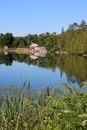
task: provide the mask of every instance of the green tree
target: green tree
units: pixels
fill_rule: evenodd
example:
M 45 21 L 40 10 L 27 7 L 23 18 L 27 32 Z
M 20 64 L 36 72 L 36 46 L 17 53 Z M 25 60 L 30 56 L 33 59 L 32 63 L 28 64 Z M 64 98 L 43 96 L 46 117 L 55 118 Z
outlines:
M 64 27 L 63 26 L 61 32 L 63 35 L 64 31 Z
M 1 34 L 0 37 L 0 46 L 5 46 L 12 47 L 13 43 L 13 37 L 12 33 L 7 33 L 5 34 Z
M 78 29 L 78 25 L 75 21 L 72 26 L 73 28 L 73 30 L 77 30 Z
M 13 47 L 26 47 L 27 45 L 27 43 L 23 37 L 15 37 L 13 44 Z
M 86 27 L 86 21 L 84 20 L 82 20 L 79 26 L 80 29 L 85 29 Z

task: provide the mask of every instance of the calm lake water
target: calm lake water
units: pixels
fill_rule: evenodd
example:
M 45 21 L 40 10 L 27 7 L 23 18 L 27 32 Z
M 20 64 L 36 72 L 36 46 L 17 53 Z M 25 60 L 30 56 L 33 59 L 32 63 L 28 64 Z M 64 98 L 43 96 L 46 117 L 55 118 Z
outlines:
M 63 82 L 69 85 L 73 85 L 79 90 L 80 90 L 80 86 L 79 85 L 82 81 L 86 81 L 87 79 L 87 59 L 79 56 L 49 56 L 49 55 L 45 58 L 39 58 L 34 60 L 30 59 L 28 55 L 22 55 L 12 54 L 6 55 L 0 54 L 0 87 L 3 87 L 11 85 L 23 86 L 26 80 L 26 86 L 30 81 L 30 86 L 35 89 L 38 90 L 44 90 L 46 86 L 50 86 L 50 88 L 57 87 L 59 87 L 59 85 L 62 81 Z

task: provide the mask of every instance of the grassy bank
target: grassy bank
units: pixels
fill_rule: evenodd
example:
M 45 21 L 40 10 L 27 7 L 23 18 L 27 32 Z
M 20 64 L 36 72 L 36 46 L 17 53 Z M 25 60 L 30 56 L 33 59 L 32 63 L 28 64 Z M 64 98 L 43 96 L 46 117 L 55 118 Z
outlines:
M 87 126 L 87 93 L 86 91 L 82 92 L 77 91 L 74 86 L 67 86 L 67 85 L 63 83 L 59 86 L 63 87 L 64 91 L 59 90 L 61 89 L 56 88 L 52 89 L 49 96 L 45 96 L 44 93 L 40 92 L 33 91 L 33 90 L 27 87 L 23 87 L 11 88 L 6 90 L 4 96 L 2 95 L 0 99 L 0 130 L 45 130 L 86 130 Z M 83 82 L 82 85 L 83 89 L 87 87 L 87 82 Z M 45 106 L 43 106 L 44 104 L 45 102 Z
M 5 53 L 11 53 L 24 54 L 29 54 L 30 50 L 29 52 L 29 48 L 8 48 L 7 46 L 3 48 L 0 48 L 0 52 Z

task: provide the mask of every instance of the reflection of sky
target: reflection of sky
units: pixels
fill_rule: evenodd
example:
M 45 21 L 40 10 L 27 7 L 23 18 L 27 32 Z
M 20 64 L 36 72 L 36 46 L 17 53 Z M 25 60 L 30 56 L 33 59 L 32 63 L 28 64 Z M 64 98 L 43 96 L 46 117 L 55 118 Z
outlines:
M 56 70 L 54 71 L 53 71 L 50 69 L 39 67 L 32 65 L 30 65 L 30 66 L 24 63 L 19 63 L 14 61 L 12 65 L 13 66 L 6 66 L 3 64 L 4 65 L 0 65 L 0 87 L 3 86 L 12 85 L 16 85 L 23 86 L 25 80 L 28 79 L 26 80 L 30 81 L 30 84 L 33 88 L 43 90 L 47 85 L 53 88 L 54 87 L 58 87 L 58 85 L 62 82 L 64 82 L 68 84 L 67 78 L 65 72 L 64 74 L 63 72 L 61 77 L 60 70 L 59 68 L 54 69 Z M 78 87 L 78 86 L 76 83 L 75 85 Z

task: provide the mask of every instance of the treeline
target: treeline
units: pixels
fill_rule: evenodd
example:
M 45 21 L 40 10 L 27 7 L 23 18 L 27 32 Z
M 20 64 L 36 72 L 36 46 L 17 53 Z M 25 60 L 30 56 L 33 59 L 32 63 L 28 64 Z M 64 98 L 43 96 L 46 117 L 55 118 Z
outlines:
M 51 52 L 62 51 L 67 51 L 69 53 L 79 54 L 82 53 L 87 53 L 87 26 L 85 21 L 83 19 L 80 24 L 74 23 L 69 25 L 68 29 L 65 32 L 63 27 L 62 26 L 61 34 L 57 34 L 56 32 L 51 33 L 51 34 L 48 32 L 37 35 L 38 34 L 28 34 L 27 36 L 23 37 L 15 37 L 11 34 L 13 33 L 0 34 L 0 47 L 4 46 L 13 47 L 29 47 L 29 45 L 33 42 L 38 43 L 40 45 L 45 45 L 48 51 L 48 52 L 53 53 Z
M 83 19 L 80 24 L 79 26 L 77 23 L 73 23 L 72 26 L 70 23 L 70 25 L 66 32 L 63 33 L 63 31 L 61 36 L 62 38 L 63 41 L 64 39 L 65 47 L 66 51 L 70 53 L 80 54 L 81 53 L 87 53 L 87 26 L 85 21 Z

